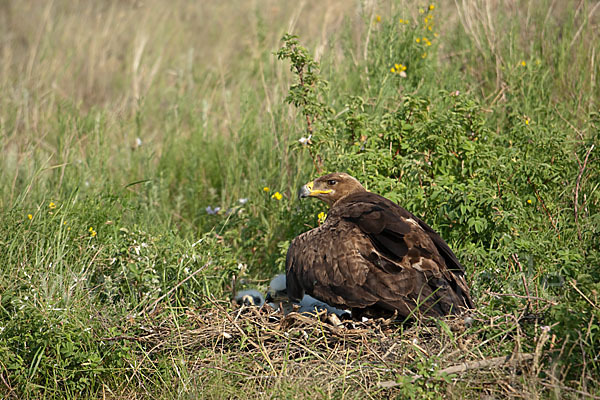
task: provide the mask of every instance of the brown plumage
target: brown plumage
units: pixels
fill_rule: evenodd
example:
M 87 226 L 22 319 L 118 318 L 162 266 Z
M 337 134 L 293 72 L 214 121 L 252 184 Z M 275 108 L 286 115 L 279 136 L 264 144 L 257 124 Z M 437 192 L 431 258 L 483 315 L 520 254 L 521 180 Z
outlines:
M 464 269 L 443 239 L 423 221 L 393 202 L 379 195 L 366 191 L 356 179 L 345 173 L 334 173 L 320 177 L 301 188 L 300 197 L 317 197 L 331 206 L 326 220 L 322 225 L 300 235 L 293 240 L 288 251 L 286 261 L 287 288 L 290 299 L 301 299 L 305 293 L 336 307 L 352 309 L 355 318 L 362 315 L 373 316 L 392 315 L 396 310 L 399 318 L 414 318 L 420 316 L 440 316 L 459 312 L 464 309 L 473 307 L 465 277 Z

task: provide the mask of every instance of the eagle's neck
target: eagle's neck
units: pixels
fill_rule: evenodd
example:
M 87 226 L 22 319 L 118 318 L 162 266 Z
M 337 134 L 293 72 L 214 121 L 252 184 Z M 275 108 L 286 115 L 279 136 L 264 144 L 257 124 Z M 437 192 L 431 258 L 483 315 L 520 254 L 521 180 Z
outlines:
M 337 205 L 344 202 L 349 196 L 353 195 L 358 193 L 367 192 L 367 190 L 363 188 L 361 187 L 354 190 L 345 194 L 341 197 L 337 199 L 334 203 L 330 205 L 330 209 L 332 209 Z

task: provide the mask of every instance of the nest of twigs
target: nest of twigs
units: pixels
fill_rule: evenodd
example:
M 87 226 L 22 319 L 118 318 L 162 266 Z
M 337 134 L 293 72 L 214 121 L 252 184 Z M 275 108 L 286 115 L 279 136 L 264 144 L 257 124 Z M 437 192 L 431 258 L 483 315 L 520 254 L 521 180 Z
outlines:
M 402 395 L 408 384 L 425 388 L 432 383 L 442 385 L 445 395 L 461 397 L 467 388 L 475 388 L 478 395 L 527 398 L 534 394 L 533 383 L 542 368 L 543 348 L 550 336 L 544 330 L 537 338 L 526 338 L 511 315 L 489 317 L 474 311 L 467 316 L 452 316 L 442 319 L 423 319 L 408 325 L 392 319 L 372 319 L 363 322 L 333 318 L 325 313 L 306 315 L 295 312 L 285 315 L 267 306 L 257 307 L 238 306 L 211 300 L 211 307 L 196 310 L 185 309 L 187 326 L 173 323 L 174 319 L 147 318 L 138 336 L 128 338 L 144 344 L 148 356 L 154 353 L 185 352 L 191 369 L 197 373 L 200 382 L 217 373 L 236 380 L 243 388 L 250 384 L 263 387 L 284 381 L 299 383 L 306 381 L 331 388 L 341 384 L 354 386 L 359 393 L 381 396 Z M 521 342 L 538 343 L 533 351 L 523 352 Z M 495 325 L 499 333 L 490 336 L 489 325 Z

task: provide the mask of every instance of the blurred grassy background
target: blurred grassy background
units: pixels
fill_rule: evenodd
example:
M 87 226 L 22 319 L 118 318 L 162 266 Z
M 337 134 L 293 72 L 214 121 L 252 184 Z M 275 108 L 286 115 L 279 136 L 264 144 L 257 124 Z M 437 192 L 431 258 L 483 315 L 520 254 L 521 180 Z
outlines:
M 349 95 L 360 96 L 374 120 L 365 124 L 373 135 L 386 130 L 384 114 L 422 107 L 434 115 L 426 126 L 415 123 L 417 148 L 430 127 L 442 139 L 455 122 L 444 120 L 446 93 L 458 92 L 477 104 L 478 129 L 494 140 L 480 142 L 478 150 L 509 148 L 510 157 L 494 160 L 496 152 L 471 153 L 473 163 L 490 163 L 488 170 L 519 174 L 523 181 L 509 190 L 510 202 L 502 204 L 502 228 L 515 237 L 509 249 L 537 255 L 541 272 L 563 274 L 580 285 L 554 296 L 537 275 L 530 280 L 531 289 L 563 305 L 545 324 L 561 321 L 563 343 L 576 344 L 584 350 L 568 355 L 585 361 L 573 368 L 561 366 L 553 393 L 559 398 L 565 385 L 584 392 L 599 386 L 591 377 L 598 368 L 598 307 L 599 157 L 599 3 L 588 1 L 465 0 L 435 4 L 435 39 L 425 58 L 412 46 L 429 4 L 416 1 L 248 1 L 202 2 L 153 0 L 145 1 L 0 1 L 0 223 L 0 392 L 6 397 L 127 397 L 194 397 L 242 397 L 218 375 L 194 370 L 183 350 L 157 355 L 136 342 L 103 341 L 99 338 L 142 332 L 148 317 L 158 304 L 154 320 L 186 324 L 185 307 L 211 307 L 210 296 L 227 303 L 233 280 L 262 285 L 281 268 L 282 254 L 290 237 L 317 224 L 316 215 L 324 207 L 294 202 L 297 187 L 316 174 L 309 150 L 297 143 L 307 130 L 297 110 L 284 102 L 294 75 L 274 55 L 285 32 L 296 34 L 318 62 L 330 88 L 321 99 L 344 119 L 350 105 Z M 336 159 L 348 149 L 324 134 L 316 147 L 329 156 L 326 167 L 363 171 L 371 188 L 390 193 L 441 230 L 465 260 L 476 294 L 502 289 L 499 276 L 510 276 L 511 290 L 522 282 L 515 263 L 493 265 L 510 259 L 512 253 L 474 229 L 449 227 L 443 201 L 423 197 L 416 174 L 397 186 L 390 176 L 374 177 L 362 158 Z M 304 388 L 299 396 L 344 397 L 346 387 L 318 382 L 328 390 Z M 401 54 L 416 57 L 404 81 L 388 72 Z M 273 396 L 294 397 L 299 385 L 280 382 L 265 389 Z M 515 312 L 526 305 L 513 299 L 504 303 L 486 302 L 489 312 Z M 481 199 L 495 183 L 489 175 L 471 188 Z M 532 385 L 530 395 L 548 395 L 543 385 Z M 429 100 L 417 106 L 401 103 L 408 97 Z M 369 396 L 368 386 L 356 386 L 355 397 Z M 492 342 L 483 353 L 494 355 L 501 347 Z M 208 385 L 203 390 L 189 388 L 191 381 Z M 469 396 L 480 396 L 478 389 L 462 387 Z M 245 371 L 254 362 L 227 367 Z M 457 193 L 466 188 L 449 181 L 449 187 Z M 411 22 L 398 31 L 398 17 Z M 524 179 L 532 172 L 536 189 Z M 277 191 L 284 196 L 280 202 L 271 196 Z M 135 365 L 149 359 L 142 372 Z M 575 341 L 571 335 L 588 330 Z
M 288 111 L 281 105 L 286 88 L 286 66 L 277 64 L 271 55 L 284 31 L 290 28 L 313 37 L 325 36 L 341 22 L 342 3 L 310 6 L 272 3 L 211 4 L 157 2 L 57 2 L 20 4 L 3 2 L 2 25 L 2 118 L 4 161 L 3 206 L 13 206 L 34 178 L 36 189 L 20 201 L 31 201 L 35 195 L 59 196 L 76 188 L 92 191 L 113 185 L 118 187 L 142 179 L 155 178 L 159 171 L 168 183 L 179 182 L 195 195 L 186 194 L 186 201 L 207 201 L 210 187 L 218 189 L 219 200 L 230 200 L 241 194 L 243 179 L 252 179 L 258 185 L 273 178 L 262 174 L 276 164 L 288 162 L 286 153 L 290 132 Z M 242 166 L 225 162 L 231 152 L 232 159 L 244 159 Z M 180 147 L 195 144 L 182 154 Z

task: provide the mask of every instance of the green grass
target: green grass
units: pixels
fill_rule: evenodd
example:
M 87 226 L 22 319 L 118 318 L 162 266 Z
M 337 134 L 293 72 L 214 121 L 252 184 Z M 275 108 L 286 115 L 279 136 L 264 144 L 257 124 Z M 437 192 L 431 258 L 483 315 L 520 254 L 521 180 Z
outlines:
M 600 189 L 600 56 L 597 51 L 600 8 L 593 2 L 493 2 L 470 0 L 457 5 L 404 1 L 369 4 L 345 2 L 229 2 L 221 4 L 155 0 L 143 3 L 56 1 L 42 5 L 0 2 L 0 278 L 0 395 L 4 398 L 217 398 L 240 397 L 312 398 L 458 397 L 479 398 L 484 395 L 561 398 L 599 393 Z M 282 267 L 288 241 L 315 224 L 323 205 L 296 201 L 296 188 L 317 175 L 317 167 L 326 171 L 342 170 L 354 174 L 371 190 L 385 195 L 422 217 L 445 237 L 466 267 L 478 309 L 474 326 L 457 332 L 440 323 L 382 335 L 377 327 L 359 343 L 306 321 L 288 326 L 287 335 L 266 333 L 276 328 L 248 313 L 232 325 L 229 299 L 235 287 L 263 287 Z M 287 91 L 297 81 L 288 61 L 275 57 L 286 31 L 298 35 L 307 59 L 316 59 L 315 79 L 323 83 L 308 93 Z M 468 371 L 449 381 L 436 373 L 459 362 L 503 356 L 515 353 L 538 354 L 538 360 L 513 367 Z M 304 147 L 297 140 L 308 135 L 305 116 L 314 117 L 312 143 Z M 201 330 L 222 324 L 232 329 L 228 342 L 215 330 Z M 401 386 L 382 390 L 378 382 L 401 381 Z M 389 70 L 397 64 L 406 66 L 406 78 Z M 396 351 L 380 344 L 390 339 L 398 343 Z M 436 357 L 425 357 L 411 339 Z M 207 213 L 206 208 L 222 207 L 218 214 Z

